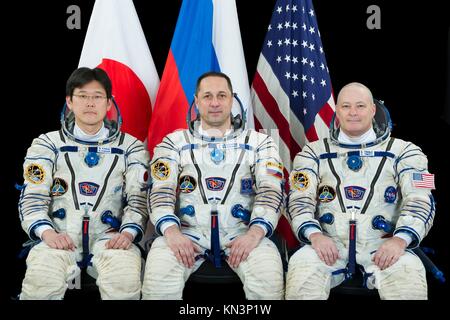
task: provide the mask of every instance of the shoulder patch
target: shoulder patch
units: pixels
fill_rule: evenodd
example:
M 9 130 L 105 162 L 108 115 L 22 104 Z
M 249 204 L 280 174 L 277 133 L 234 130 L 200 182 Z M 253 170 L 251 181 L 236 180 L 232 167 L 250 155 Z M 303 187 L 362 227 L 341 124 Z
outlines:
M 29 165 L 28 165 L 25 170 L 25 179 L 34 184 L 41 184 L 44 180 L 45 176 L 45 172 L 43 168 L 43 167 L 38 164 L 33 163 Z
M 266 173 L 270 175 L 274 176 L 280 179 L 284 178 L 283 177 L 283 165 L 279 163 L 275 162 L 267 162 L 266 165 Z
M 170 169 L 169 165 L 165 162 L 161 161 L 156 161 L 152 166 L 152 173 L 155 178 L 159 180 L 165 180 L 169 177 L 170 173 Z
M 426 173 L 415 172 L 413 173 L 412 174 L 412 183 L 413 187 L 418 188 L 432 189 L 433 191 L 435 188 L 435 183 L 434 174 Z
M 300 191 L 302 191 L 306 190 L 309 186 L 309 176 L 304 172 L 295 172 L 292 177 L 291 181 L 294 188 Z

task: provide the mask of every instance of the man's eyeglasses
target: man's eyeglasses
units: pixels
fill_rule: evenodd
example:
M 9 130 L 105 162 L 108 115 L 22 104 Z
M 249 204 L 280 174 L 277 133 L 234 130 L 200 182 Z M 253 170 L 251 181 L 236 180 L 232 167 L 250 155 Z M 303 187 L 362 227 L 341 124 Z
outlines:
M 78 98 L 82 101 L 85 102 L 89 102 L 87 101 L 92 100 L 96 103 L 100 103 L 104 101 L 107 97 L 100 95 L 93 95 L 93 96 L 81 94 L 74 94 L 72 95 Z

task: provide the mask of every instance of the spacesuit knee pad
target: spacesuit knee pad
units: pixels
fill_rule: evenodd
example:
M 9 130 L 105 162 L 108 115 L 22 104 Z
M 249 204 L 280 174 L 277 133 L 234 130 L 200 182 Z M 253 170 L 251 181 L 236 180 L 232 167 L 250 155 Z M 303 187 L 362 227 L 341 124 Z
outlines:
M 250 253 L 247 259 L 241 263 L 240 267 L 244 276 L 241 279 L 243 283 L 246 296 L 247 299 L 254 300 L 279 300 L 284 298 L 284 273 L 280 255 L 275 245 L 268 241 L 264 241 Z
M 93 265 L 98 273 L 97 282 L 102 300 L 136 300 L 140 298 L 141 282 L 141 259 L 139 250 L 133 245 L 129 250 L 111 249 L 106 249 L 94 255 L 93 260 Z
M 392 266 L 384 270 L 380 270 L 374 275 L 380 279 L 376 282 L 381 299 L 386 300 L 427 300 L 427 289 L 426 272 L 424 267 L 419 258 L 412 254 L 407 252 Z
M 146 300 L 155 299 L 165 300 L 170 299 L 170 300 L 181 299 L 185 283 L 185 267 L 180 263 L 178 261 L 170 248 L 166 245 L 162 245 L 158 243 L 161 237 L 155 240 L 147 257 L 142 288 L 142 299 Z
M 20 300 L 39 300 L 43 299 L 54 300 L 62 300 L 68 287 L 68 282 L 80 274 L 80 270 L 77 266 L 74 253 L 70 251 L 49 248 L 46 244 L 42 243 L 32 248 L 26 260 L 27 268 L 22 285 L 22 291 L 20 295 Z
M 331 271 L 326 268 L 313 249 L 309 247 L 303 247 L 292 256 L 289 261 L 286 282 L 286 300 L 324 300 L 328 299 L 331 286 Z

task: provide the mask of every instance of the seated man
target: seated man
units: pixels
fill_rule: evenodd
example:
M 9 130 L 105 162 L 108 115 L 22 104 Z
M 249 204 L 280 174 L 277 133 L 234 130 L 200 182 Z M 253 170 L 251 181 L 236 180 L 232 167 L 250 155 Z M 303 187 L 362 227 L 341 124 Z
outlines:
M 106 119 L 106 115 L 112 106 L 112 85 L 107 73 L 100 69 L 78 68 L 68 79 L 66 87 L 66 105 L 63 111 L 62 126 L 60 130 L 43 134 L 34 140 L 27 152 L 24 164 L 24 185 L 20 196 L 19 211 L 22 226 L 32 240 L 41 241 L 32 248 L 27 259 L 27 268 L 19 299 L 62 299 L 68 286 L 66 282 L 80 274 L 80 267 L 88 267 L 87 272 L 96 277 L 102 299 L 139 299 L 141 286 L 141 257 L 139 249 L 132 242 L 141 239 L 148 217 L 145 187 L 148 174 L 149 156 L 142 143 L 130 135 L 120 132 L 121 119 L 114 121 Z M 114 114 L 119 115 L 118 109 Z
M 230 79 L 224 73 L 210 72 L 201 76 L 197 82 L 195 100 L 201 118 L 192 122 L 188 121 L 189 129 L 168 134 L 161 143 L 156 146 L 151 165 L 152 186 L 149 196 L 150 218 L 160 236 L 153 243 L 147 258 L 142 291 L 144 299 L 181 299 L 185 283 L 189 277 L 206 259 L 210 259 L 216 267 L 221 267 L 224 259 L 237 274 L 243 283 L 247 299 L 281 299 L 284 293 L 283 274 L 281 257 L 274 243 L 268 239 L 277 226 L 282 204 L 282 167 L 277 147 L 269 136 L 250 130 L 244 130 L 244 123 L 239 116 L 232 117 L 233 92 Z
M 330 138 L 308 144 L 295 158 L 290 178 L 291 191 L 288 201 L 288 214 L 294 232 L 305 245 L 294 254 L 289 261 L 286 288 L 286 299 L 327 299 L 331 288 L 339 284 L 355 272 L 355 268 L 359 263 L 369 288 L 377 288 L 381 299 L 427 299 L 427 284 L 424 266 L 419 258 L 409 250 L 419 245 L 432 226 L 435 212 L 435 205 L 431 192 L 434 187 L 434 175 L 428 173 L 426 157 L 418 146 L 390 136 L 391 125 L 388 113 L 384 106 L 375 104 L 369 89 L 360 83 L 350 83 L 342 88 L 338 96 L 336 114 L 339 126 L 335 127 L 333 123 L 330 129 Z M 395 226 L 392 236 L 380 227 L 379 221 Z

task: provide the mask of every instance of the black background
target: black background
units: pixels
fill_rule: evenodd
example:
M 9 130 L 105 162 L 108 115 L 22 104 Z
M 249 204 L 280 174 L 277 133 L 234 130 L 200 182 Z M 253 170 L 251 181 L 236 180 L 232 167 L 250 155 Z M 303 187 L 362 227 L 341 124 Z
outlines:
M 423 244 L 436 250 L 436 256 L 432 258 L 448 277 L 449 238 L 448 171 L 448 137 L 450 126 L 443 119 L 449 84 L 449 34 L 450 17 L 444 1 L 430 0 L 425 2 L 405 1 L 336 1 L 314 0 L 314 4 L 333 87 L 336 94 L 343 85 L 351 81 L 359 81 L 371 88 L 375 97 L 385 101 L 394 123 L 393 136 L 417 143 L 429 157 L 429 171 L 436 174 L 436 192 L 437 210 L 434 226 Z M 2 279 L 0 288 L 5 299 L 19 292 L 24 270 L 23 263 L 16 258 L 22 243 L 28 239 L 20 226 L 17 209 L 19 192 L 13 188 L 15 183 L 22 184 L 22 165 L 26 150 L 35 136 L 59 128 L 59 114 L 64 101 L 66 79 L 77 66 L 94 1 L 59 1 L 7 4 L 2 16 L 3 81 L 1 93 L 3 121 L 2 136 L 6 143 L 3 148 L 0 186 L 3 209 L 1 230 L 3 237 Z M 134 0 L 135 6 L 160 78 L 162 73 L 178 15 L 181 2 L 176 0 L 154 1 Z M 274 5 L 276 0 L 236 0 L 249 79 L 251 84 Z M 70 30 L 66 27 L 67 7 L 75 3 L 81 8 L 81 30 Z M 366 26 L 367 6 L 377 4 L 381 10 L 381 30 L 369 30 Z M 439 302 L 448 294 L 448 285 L 440 285 L 431 277 L 429 299 Z

